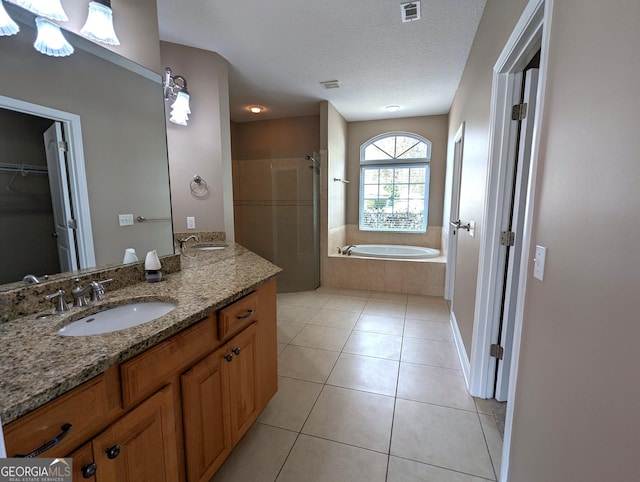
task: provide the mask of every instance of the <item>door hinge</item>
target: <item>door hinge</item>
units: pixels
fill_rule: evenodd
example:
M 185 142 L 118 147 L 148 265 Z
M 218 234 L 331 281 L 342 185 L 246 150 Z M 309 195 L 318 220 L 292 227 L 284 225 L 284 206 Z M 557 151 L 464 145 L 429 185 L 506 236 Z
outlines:
M 58 149 L 63 152 L 68 152 L 68 145 L 66 141 L 59 141 L 58 144 Z
M 67 222 L 67 227 L 71 229 L 77 229 L 77 221 L 74 219 L 69 219 Z
M 490 356 L 498 359 L 502 361 L 504 353 L 504 348 L 501 346 L 497 344 L 494 344 L 490 345 Z
M 526 118 L 528 104 L 526 103 L 520 103 L 522 104 L 517 104 L 512 107 L 512 120 L 519 121 L 520 121 Z
M 501 245 L 509 247 L 514 246 L 515 242 L 515 233 L 510 231 L 502 231 L 500 234 L 500 243 Z

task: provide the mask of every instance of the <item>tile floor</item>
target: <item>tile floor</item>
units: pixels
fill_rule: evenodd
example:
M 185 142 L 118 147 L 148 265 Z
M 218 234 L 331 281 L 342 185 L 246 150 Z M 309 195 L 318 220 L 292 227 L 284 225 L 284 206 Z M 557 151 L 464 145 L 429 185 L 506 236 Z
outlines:
M 453 482 L 495 480 L 499 477 L 502 442 L 489 404 L 467 394 L 450 329 L 447 304 L 440 298 L 376 292 L 320 288 L 313 292 L 278 294 L 279 391 L 215 476 L 212 481 L 316 482 L 439 481 Z

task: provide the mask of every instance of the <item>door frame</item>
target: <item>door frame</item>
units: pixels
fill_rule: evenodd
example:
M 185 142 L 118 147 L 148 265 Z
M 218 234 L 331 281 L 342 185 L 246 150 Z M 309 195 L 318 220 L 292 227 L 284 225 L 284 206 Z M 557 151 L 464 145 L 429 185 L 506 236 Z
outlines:
M 495 330 L 496 310 L 500 309 L 500 292 L 496 289 L 498 279 L 504 274 L 498 269 L 501 253 L 499 239 L 502 216 L 505 209 L 504 180 L 512 142 L 510 138 L 511 124 L 511 102 L 517 73 L 523 71 L 528 61 L 537 50 L 541 49 L 540 70 L 531 153 L 523 229 L 521 265 L 515 315 L 509 390 L 502 457 L 501 480 L 507 480 L 508 474 L 513 417 L 524 309 L 529 263 L 539 149 L 539 138 L 543 115 L 553 0 L 530 0 L 522 14 L 493 68 L 493 75 L 489 132 L 489 158 L 484 211 L 485 217 L 482 229 L 472 345 L 471 350 L 469 390 L 472 395 L 482 398 L 490 398 L 494 393 L 488 393 L 488 386 L 493 387 L 495 372 L 495 362 L 490 355 L 491 333 Z
M 67 162 L 71 198 L 73 202 L 74 214 L 78 227 L 75 232 L 78 248 L 78 257 L 81 269 L 96 266 L 92 229 L 84 155 L 81 126 L 81 119 L 79 115 L 27 102 L 4 96 L 0 96 L 0 107 L 11 110 L 41 117 L 60 122 L 63 126 L 64 138 L 68 145 Z
M 464 154 L 464 140 L 465 122 L 463 121 L 459 127 L 453 139 L 453 165 L 451 187 L 452 185 L 449 221 L 451 222 L 455 219 L 459 219 L 461 176 L 461 171 Z M 457 251 L 457 234 L 457 229 L 453 227 L 449 223 L 448 230 L 447 253 L 447 261 L 445 271 L 445 277 L 444 300 L 452 300 L 454 292 L 455 268 L 455 262 Z

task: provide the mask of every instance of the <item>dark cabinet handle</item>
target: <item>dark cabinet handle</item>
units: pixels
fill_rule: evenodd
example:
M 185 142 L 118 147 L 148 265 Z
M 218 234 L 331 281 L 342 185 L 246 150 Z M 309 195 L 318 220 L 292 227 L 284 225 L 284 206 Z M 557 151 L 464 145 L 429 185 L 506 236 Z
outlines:
M 96 473 L 97 469 L 97 464 L 95 463 L 91 463 L 89 464 L 83 465 L 81 469 L 82 474 L 85 479 L 93 477 Z
M 233 356 L 229 354 L 226 354 L 228 355 L 224 355 L 226 356 L 224 357 L 227 362 L 231 362 L 233 360 Z
M 107 456 L 109 459 L 113 459 L 117 458 L 120 453 L 120 447 L 119 445 L 115 445 L 106 449 Z
M 234 348 L 232 351 L 236 356 L 240 354 L 240 348 Z
M 17 454 L 13 457 L 20 458 L 30 458 L 37 457 L 41 454 L 45 452 L 56 445 L 68 434 L 72 427 L 68 422 L 61 427 L 62 432 L 53 439 L 45 443 L 45 444 L 31 452 L 25 455 L 21 454 Z
M 237 315 L 237 319 L 245 319 L 250 317 L 254 314 L 254 310 L 249 309 L 246 314 L 238 316 Z

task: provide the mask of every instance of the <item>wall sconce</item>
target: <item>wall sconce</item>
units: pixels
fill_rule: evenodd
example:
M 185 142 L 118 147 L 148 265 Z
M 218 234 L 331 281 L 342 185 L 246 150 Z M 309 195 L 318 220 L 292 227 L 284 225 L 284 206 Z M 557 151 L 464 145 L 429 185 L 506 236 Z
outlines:
M 49 56 L 60 57 L 69 56 L 74 52 L 74 48 L 69 43 L 63 35 L 59 26 L 44 18 L 37 16 L 35 20 L 37 28 L 37 37 L 33 47 L 39 52 Z
M 13 3 L 35 14 L 35 15 L 58 21 L 68 21 L 68 18 L 61 4 L 60 0 L 9 0 Z
M 165 77 L 163 81 L 164 91 L 164 96 L 165 100 L 169 99 L 174 101 L 171 106 L 170 119 L 171 122 L 179 125 L 187 125 L 188 117 L 191 113 L 189 104 L 190 98 L 187 88 L 187 82 L 185 78 L 181 76 L 172 76 L 172 71 L 168 66 L 165 71 Z
M 113 14 L 110 0 L 99 0 L 89 2 L 89 8 L 87 20 L 79 33 L 92 40 L 101 42 L 110 45 L 121 45 L 116 35 L 113 24 Z
M 2 0 L 0 0 L 0 36 L 8 36 L 13 35 L 19 32 L 19 27 L 13 19 L 9 15 L 4 7 Z

